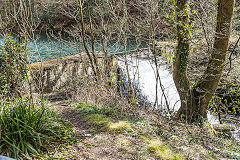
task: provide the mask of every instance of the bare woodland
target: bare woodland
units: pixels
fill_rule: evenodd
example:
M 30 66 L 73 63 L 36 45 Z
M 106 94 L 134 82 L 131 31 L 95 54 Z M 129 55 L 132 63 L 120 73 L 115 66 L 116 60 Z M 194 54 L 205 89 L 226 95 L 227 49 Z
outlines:
M 240 6 L 239 2 L 234 0 L 124 0 L 120 1 L 109 0 L 0 0 L 0 42 L 2 37 L 4 43 L 0 43 L 0 84 L 0 108 L 7 108 L 4 115 L 18 104 L 29 105 L 33 110 L 37 109 L 36 113 L 42 113 L 36 123 L 40 123 L 41 117 L 55 115 L 46 111 L 48 107 L 47 102 L 56 107 L 63 117 L 73 124 L 73 130 L 61 130 L 65 124 L 57 131 L 45 132 L 48 137 L 59 135 L 63 142 L 75 144 L 75 142 L 70 142 L 66 136 L 72 132 L 80 137 L 84 135 L 94 135 L 98 131 L 105 131 L 109 133 L 123 133 L 131 134 L 136 133 L 144 143 L 131 138 L 130 141 L 136 141 L 138 148 L 133 147 L 134 151 L 131 154 L 128 147 L 122 157 L 116 154 L 113 149 L 111 159 L 159 158 L 164 159 L 200 159 L 208 157 L 219 159 L 226 158 L 239 158 L 238 140 L 228 141 L 226 137 L 235 129 L 239 137 L 240 93 Z M 35 150 L 37 144 L 26 141 L 27 147 L 25 147 L 25 140 L 21 134 L 12 136 L 19 137 L 12 140 L 6 134 L 15 132 L 7 127 L 7 120 L 11 119 L 13 124 L 17 124 L 18 119 L 2 117 L 2 123 L 0 120 L 0 154 L 8 157 L 28 159 L 37 159 L 47 153 L 48 149 L 43 146 Z M 194 142 L 197 146 L 201 141 L 204 153 L 198 153 L 196 146 L 192 155 L 190 146 L 185 152 L 180 151 L 181 145 L 185 145 L 185 140 L 176 140 L 180 144 L 175 146 L 174 141 L 167 138 L 173 127 L 177 127 L 175 135 L 189 134 L 193 137 L 189 142 L 191 147 L 191 141 L 197 139 L 197 135 L 204 136 L 203 140 Z M 144 94 L 145 89 L 137 82 L 141 81 L 140 72 L 145 66 L 140 66 L 143 61 L 152 68 L 155 80 L 148 80 L 154 88 L 147 88 L 152 90 L 154 100 L 150 102 L 149 97 Z M 169 86 L 164 86 L 162 66 L 167 66 L 167 71 L 179 98 L 179 102 L 171 103 L 168 91 Z M 81 147 L 71 146 L 76 151 L 83 155 L 76 156 L 69 154 L 75 158 L 91 159 L 89 152 L 86 157 L 82 153 L 86 151 L 88 141 L 105 148 L 104 141 L 95 142 L 93 137 L 88 136 Z M 138 132 L 138 123 L 122 123 L 123 119 L 136 118 L 141 115 L 149 122 L 143 132 Z M 224 143 L 233 144 L 232 153 L 224 152 L 228 149 L 217 149 L 208 147 L 223 139 Z M 50 49 L 42 53 L 42 48 L 38 45 L 41 40 L 54 45 L 62 44 L 53 51 L 60 54 L 55 56 Z M 102 155 L 96 146 L 93 150 L 94 159 L 110 159 L 107 153 Z M 61 144 L 61 142 L 54 143 L 47 139 L 41 140 L 37 138 L 35 140 L 50 146 Z M 219 124 L 215 126 L 209 122 L 208 117 L 209 113 L 215 116 Z M 23 128 L 23 132 L 18 125 L 16 133 L 20 132 L 28 138 L 35 135 L 25 133 L 28 127 Z M 137 151 L 144 147 L 146 142 L 148 151 L 142 155 L 137 155 Z M 62 47 L 73 47 L 75 52 L 67 55 Z M 114 122 L 123 125 L 124 131 L 113 127 Z M 29 50 L 30 43 L 33 47 L 34 53 Z M 175 104 L 179 104 L 179 108 L 174 111 Z M 73 110 L 72 106 L 76 106 L 80 111 Z M 45 60 L 43 56 L 55 57 Z M 224 144 L 218 144 L 223 148 L 229 146 Z M 27 123 L 20 120 L 20 126 Z M 54 155 L 58 156 L 61 152 L 56 151 Z M 186 134 L 180 128 L 185 128 Z M 204 137 L 205 131 L 209 136 Z M 36 57 L 33 62 L 31 56 Z M 37 132 L 44 134 L 36 128 Z M 230 122 L 228 126 L 223 124 Z M 91 128 L 98 130 L 93 132 Z M 96 125 L 99 130 L 93 127 Z M 14 101 L 19 100 L 24 103 Z M 165 153 L 169 152 L 169 157 Z

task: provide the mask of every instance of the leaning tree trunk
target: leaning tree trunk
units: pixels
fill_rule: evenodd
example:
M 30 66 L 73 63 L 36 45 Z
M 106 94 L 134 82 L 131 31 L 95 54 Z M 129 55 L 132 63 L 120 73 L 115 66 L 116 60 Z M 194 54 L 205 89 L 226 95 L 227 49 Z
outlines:
M 183 114 L 186 115 L 188 120 L 193 121 L 199 121 L 207 118 L 207 108 L 209 103 L 211 99 L 214 94 L 220 79 L 224 66 L 226 55 L 228 49 L 229 39 L 231 31 L 232 18 L 234 5 L 235 0 L 218 0 L 218 10 L 217 17 L 216 32 L 214 44 L 214 48 L 206 70 L 203 76 L 199 82 L 197 82 L 195 86 L 191 87 L 186 75 L 186 66 L 187 66 L 185 58 L 189 52 L 188 41 L 184 41 L 185 36 L 181 36 L 178 40 L 178 46 L 176 56 L 176 61 L 174 73 L 174 80 L 177 88 L 179 92 L 180 96 L 182 102 L 180 110 L 178 112 L 179 115 Z M 179 10 L 184 10 L 184 7 L 180 7 L 186 5 L 186 0 L 179 1 Z M 180 25 L 186 23 L 187 23 L 184 17 L 179 17 Z M 181 25 L 178 30 L 179 34 L 181 33 Z

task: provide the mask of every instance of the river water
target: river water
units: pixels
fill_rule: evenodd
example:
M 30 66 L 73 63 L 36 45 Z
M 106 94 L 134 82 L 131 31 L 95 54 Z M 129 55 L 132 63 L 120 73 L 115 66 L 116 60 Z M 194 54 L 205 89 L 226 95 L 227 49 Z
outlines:
M 140 90 L 142 95 L 153 105 L 155 104 L 154 108 L 161 110 L 167 110 L 167 104 L 171 112 L 175 112 L 179 109 L 181 104 L 180 101 L 180 97 L 174 83 L 171 69 L 165 60 L 161 59 L 158 59 L 158 64 L 159 80 L 156 79 L 157 76 L 155 62 L 154 64 L 153 58 L 150 58 L 149 55 L 151 56 L 152 54 L 150 50 L 146 50 L 136 57 L 137 56 L 127 56 L 127 60 L 129 68 L 129 74 L 131 79 Z M 214 124 L 219 122 L 218 118 L 209 112 L 208 113 L 208 119 L 210 123 Z M 119 57 L 119 65 L 126 73 L 126 65 L 124 57 Z
M 126 71 L 126 64 L 125 62 L 127 58 L 130 78 L 137 88 L 140 88 L 141 95 L 151 103 L 155 108 L 160 110 L 167 111 L 167 103 L 171 112 L 176 112 L 180 107 L 180 98 L 173 80 L 173 75 L 172 77 L 171 69 L 167 63 L 164 59 L 158 59 L 158 69 L 160 80 L 156 81 L 156 67 L 153 58 L 149 58 L 152 54 L 150 50 L 145 50 L 136 56 L 118 57 L 119 61 L 119 65 L 125 73 Z M 213 112 L 208 111 L 207 115 L 209 123 L 214 124 L 219 124 L 220 122 L 217 116 Z M 239 133 L 240 128 L 239 124 L 235 124 L 230 121 L 224 121 L 228 125 L 234 125 L 238 130 L 230 132 L 236 139 L 240 140 Z M 165 117 L 170 115 L 166 112 L 164 112 Z M 160 86 L 161 83 L 162 89 Z
M 180 98 L 174 83 L 171 71 L 171 69 L 168 65 L 164 59 L 158 59 L 158 70 L 160 78 L 157 82 L 156 79 L 156 68 L 153 59 L 148 57 L 152 54 L 150 50 L 145 50 L 136 56 L 126 56 L 129 67 L 130 78 L 132 82 L 134 82 L 140 90 L 142 95 L 153 105 L 155 104 L 155 108 L 162 110 L 166 110 L 168 104 L 170 110 L 174 112 L 178 110 L 180 106 Z M 30 41 L 28 44 L 28 53 L 29 61 L 33 63 L 34 62 L 43 61 L 56 58 L 63 57 L 68 55 L 75 54 L 83 50 L 82 44 L 75 41 L 62 41 L 60 42 L 54 39 L 49 40 L 46 36 L 42 36 L 36 41 Z M 120 52 L 124 51 L 124 46 L 116 43 L 112 43 L 112 44 L 108 46 L 108 52 L 113 53 Z M 208 112 L 208 121 L 212 124 L 219 123 L 217 116 L 215 116 L 210 112 Z M 126 73 L 125 58 L 126 57 L 118 56 L 119 62 L 119 67 Z M 127 45 L 127 50 L 131 50 L 136 48 L 136 42 L 132 42 Z M 102 49 L 101 44 L 96 44 L 96 50 L 101 51 Z M 137 46 L 141 48 L 147 47 L 146 43 L 141 44 Z M 237 139 L 239 135 L 238 130 L 235 132 L 233 134 Z M 0 38 L 0 45 L 4 44 L 3 38 Z M 155 91 L 157 87 L 157 92 Z
M 49 37 L 45 35 L 41 35 L 36 39 L 38 40 L 30 40 L 30 41 L 27 45 L 27 49 L 29 61 L 32 63 L 36 62 L 45 61 L 51 59 L 53 59 L 75 54 L 78 53 L 83 52 L 84 50 L 83 44 L 77 40 L 64 38 L 60 41 L 54 38 L 49 38 Z M 125 50 L 124 46 L 120 44 L 117 42 L 111 42 L 108 46 L 107 48 L 109 53 L 123 52 Z M 128 45 L 126 47 L 127 50 L 131 50 L 136 48 L 136 46 L 140 47 L 141 48 L 147 47 L 147 44 L 143 42 L 139 44 L 138 44 L 134 41 L 129 41 Z M 103 51 L 102 47 L 101 42 L 96 41 L 95 44 L 95 50 L 98 51 Z M 4 44 L 4 38 L 0 36 L 0 46 Z M 91 50 L 91 45 L 92 44 L 88 43 L 89 50 Z M 17 39 L 18 38 L 14 37 L 16 41 Z

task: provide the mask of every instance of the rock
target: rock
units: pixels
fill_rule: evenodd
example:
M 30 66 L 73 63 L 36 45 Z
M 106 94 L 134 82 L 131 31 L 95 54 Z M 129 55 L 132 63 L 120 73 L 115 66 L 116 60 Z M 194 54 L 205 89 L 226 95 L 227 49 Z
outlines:
M 87 137 L 91 137 L 93 135 L 89 134 L 85 134 L 84 136 Z
M 214 124 L 212 125 L 214 130 L 219 131 L 226 132 L 231 131 L 235 131 L 236 129 L 236 127 L 232 125 L 220 124 Z
M 8 157 L 2 156 L 0 154 L 0 160 L 15 160 L 13 159 Z

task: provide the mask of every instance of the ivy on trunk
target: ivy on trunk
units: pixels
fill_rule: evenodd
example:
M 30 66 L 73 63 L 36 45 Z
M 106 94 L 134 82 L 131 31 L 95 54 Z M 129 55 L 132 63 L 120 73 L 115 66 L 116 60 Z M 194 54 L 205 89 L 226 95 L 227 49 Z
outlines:
M 173 75 L 175 84 L 179 93 L 181 101 L 181 106 L 178 112 L 178 116 L 184 115 L 188 121 L 192 122 L 194 121 L 201 122 L 202 120 L 207 118 L 207 108 L 210 101 L 215 92 L 221 76 L 224 65 L 229 43 L 229 39 L 231 31 L 232 19 L 235 0 L 219 0 L 218 3 L 217 21 L 216 26 L 216 32 L 214 40 L 214 46 L 207 68 L 205 72 L 201 78 L 196 84 L 192 85 L 189 80 L 187 74 L 187 66 L 188 57 L 190 50 L 190 44 L 189 40 L 190 38 L 190 28 L 189 30 L 190 23 L 188 11 L 189 9 L 188 0 L 178 0 L 176 3 L 177 16 L 178 26 L 177 24 L 178 40 L 178 44 L 176 53 L 175 58 Z

